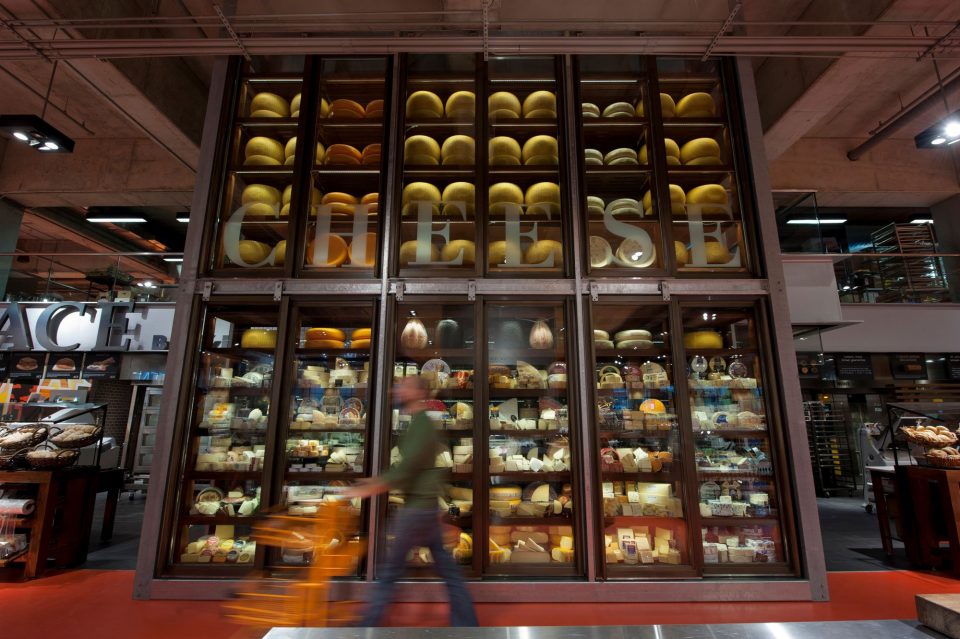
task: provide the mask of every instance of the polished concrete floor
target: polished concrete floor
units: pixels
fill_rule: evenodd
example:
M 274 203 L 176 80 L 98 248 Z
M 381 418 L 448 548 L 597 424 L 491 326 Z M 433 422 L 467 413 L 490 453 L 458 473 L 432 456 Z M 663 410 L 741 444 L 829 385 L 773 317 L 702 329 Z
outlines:
M 325 628 L 294 629 L 276 628 L 265 634 L 264 639 L 924 639 L 945 637 L 912 621 L 859 621 L 855 622 L 767 623 L 747 624 L 562 627 L 424 628 Z
M 81 567 L 88 569 L 131 570 L 135 569 L 146 498 L 143 493 L 135 493 L 133 500 L 129 499 L 130 492 L 122 494 L 118 503 L 114 526 L 113 536 L 110 542 L 104 543 L 100 541 L 104 505 L 106 498 L 105 492 L 97 496 L 96 508 L 94 513 L 87 562 Z

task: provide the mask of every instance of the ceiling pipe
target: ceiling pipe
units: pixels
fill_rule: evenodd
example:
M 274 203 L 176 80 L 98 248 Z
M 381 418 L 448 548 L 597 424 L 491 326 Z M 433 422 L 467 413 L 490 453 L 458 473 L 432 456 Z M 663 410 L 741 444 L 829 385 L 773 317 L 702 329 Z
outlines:
M 911 123 L 915 114 L 934 105 L 943 102 L 942 93 L 960 87 L 960 68 L 948 76 L 949 80 L 944 83 L 941 91 L 941 83 L 936 84 L 915 100 L 895 114 L 873 132 L 873 135 L 864 142 L 847 153 L 848 160 L 857 161 L 865 154 L 877 146 L 881 142 Z

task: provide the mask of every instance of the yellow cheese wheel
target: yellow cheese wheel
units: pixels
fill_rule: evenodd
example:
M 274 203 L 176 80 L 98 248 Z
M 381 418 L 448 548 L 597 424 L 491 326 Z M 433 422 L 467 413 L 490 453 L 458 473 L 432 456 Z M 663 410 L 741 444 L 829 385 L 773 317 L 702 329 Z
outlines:
M 280 118 L 285 117 L 280 114 L 272 111 L 266 110 L 257 110 L 250 113 L 250 118 Z
M 729 201 L 726 189 L 721 184 L 705 184 L 692 188 L 686 195 L 688 204 L 697 204 L 702 205 L 702 212 L 705 214 L 723 214 L 728 213 L 729 209 L 728 207 Z
M 473 266 L 475 263 L 475 242 L 463 239 L 455 239 L 443 246 L 440 257 L 443 261 L 448 262 L 454 259 L 462 253 L 462 260 L 461 264 L 464 266 Z
M 524 262 L 527 264 L 539 264 L 548 260 L 551 254 L 553 255 L 553 262 L 551 268 L 557 268 L 562 266 L 563 257 L 562 244 L 556 240 L 544 239 L 533 243 L 527 250 L 524 256 Z
M 354 339 L 351 341 L 350 348 L 353 349 L 369 349 L 371 341 L 368 337 L 363 339 Z
M 716 158 L 718 165 L 721 152 L 719 144 L 714 138 L 697 138 L 686 143 L 681 147 L 680 154 L 680 160 L 684 165 L 693 164 L 696 159 L 703 158 Z
M 276 94 L 268 92 L 259 92 L 252 98 L 250 106 L 250 112 L 253 113 L 259 111 L 269 111 L 275 113 L 279 117 L 289 117 L 291 110 L 290 106 L 284 98 Z
M 488 99 L 488 111 L 491 119 L 512 119 L 519 118 L 522 112 L 521 104 L 518 98 L 512 93 L 505 91 L 500 91 L 490 95 Z
M 462 210 L 469 217 L 473 216 L 475 211 L 475 188 L 474 184 L 467 182 L 453 182 L 444 188 L 441 199 L 443 206 L 443 215 L 451 217 L 460 217 Z M 462 203 L 457 206 L 451 205 L 451 203 Z
M 402 194 L 402 200 L 401 204 L 403 216 L 416 216 L 421 202 L 426 202 L 430 203 L 433 216 L 438 216 L 440 212 L 439 206 L 441 199 L 441 194 L 438 188 L 432 184 L 425 182 L 411 182 L 404 187 Z
M 475 162 L 475 141 L 473 137 L 466 135 L 454 135 L 447 138 L 444 142 L 441 148 L 441 163 L 444 165 L 473 165 Z
M 488 243 L 488 262 L 490 266 L 499 266 L 504 265 L 508 244 L 506 240 L 499 240 Z
M 407 98 L 406 105 L 406 117 L 409 119 L 435 119 L 443 117 L 444 109 L 443 103 L 435 93 L 423 90 L 414 92 Z
M 249 184 L 243 190 L 241 196 L 241 204 L 262 203 L 271 206 L 278 204 L 281 198 L 281 192 L 276 188 L 268 185 L 258 184 Z
M 348 252 L 350 263 L 356 266 L 371 267 L 375 265 L 377 243 L 376 234 L 372 232 L 362 234 L 359 238 L 354 238 L 351 242 L 348 248 Z M 365 251 L 363 260 L 359 260 L 359 256 L 355 258 L 355 247 L 364 246 Z
M 730 251 L 723 245 L 716 241 L 706 241 L 704 244 L 705 251 L 708 264 L 727 264 L 732 258 Z
M 277 333 L 276 329 L 255 329 L 251 328 L 244 331 L 241 337 L 241 347 L 246 348 L 275 348 L 277 341 Z
M 409 265 L 415 261 L 417 257 L 416 253 L 418 245 L 417 240 L 410 240 L 401 244 L 399 251 L 399 259 L 401 267 Z M 439 261 L 440 253 L 436 246 L 431 244 L 430 249 L 430 261 Z
M 331 348 L 336 349 L 340 349 L 344 348 L 344 342 L 339 340 L 331 339 L 306 339 L 303 346 L 308 349 L 327 349 Z
M 702 92 L 694 92 L 683 97 L 676 105 L 676 113 L 678 117 L 697 118 L 708 118 L 716 116 L 716 107 L 713 99 L 710 94 Z
M 650 398 L 643 401 L 640 406 L 640 410 L 644 413 L 651 414 L 661 414 L 666 412 L 666 408 L 662 401 L 654 398 Z
M 246 157 L 243 164 L 246 166 L 279 166 L 283 163 L 274 157 L 262 155 L 251 155 Z
M 328 102 L 325 98 L 321 98 L 320 113 L 320 117 L 329 117 L 331 113 L 331 108 Z
M 475 116 L 475 93 L 464 90 L 455 92 L 449 96 L 446 102 L 445 109 L 446 117 L 450 119 L 473 119 Z
M 239 255 L 245 264 L 255 264 L 264 260 L 269 254 L 271 250 L 270 246 L 262 242 L 251 240 L 240 240 L 238 245 L 239 251 Z
M 359 328 L 353 330 L 351 334 L 351 340 L 366 339 L 370 339 L 372 335 L 372 328 Z
M 290 101 L 290 108 L 291 116 L 295 117 L 299 113 L 301 100 L 301 94 L 297 93 Z
M 495 486 L 490 488 L 490 498 L 494 500 L 505 501 L 522 499 L 522 489 L 520 486 L 512 485 L 506 485 L 504 486 Z
M 500 182 L 490 186 L 488 193 L 489 205 L 491 214 L 500 215 L 505 215 L 507 208 L 507 204 L 523 205 L 524 199 L 524 194 L 520 187 L 515 184 L 507 182 Z
M 683 338 L 684 346 L 690 349 L 719 349 L 723 348 L 723 340 L 722 336 L 719 332 L 710 330 L 702 330 L 685 333 Z
M 669 189 L 671 201 L 671 211 L 672 215 L 677 216 L 683 215 L 686 211 L 684 206 L 686 199 L 683 189 L 679 186 L 674 184 L 670 184 Z M 652 192 L 648 190 L 644 195 L 642 201 L 645 216 L 650 216 L 655 214 L 652 208 Z
M 534 160 L 534 158 L 551 157 L 555 159 L 558 155 L 558 143 L 555 137 L 547 135 L 538 135 L 532 137 L 525 142 L 522 149 L 522 160 L 525 165 L 538 164 L 555 164 L 556 162 L 548 162 L 540 160 Z
M 538 182 L 527 188 L 524 198 L 527 206 L 526 213 L 537 213 L 544 212 L 555 216 L 560 210 L 561 193 L 559 185 L 553 182 Z
M 665 138 L 664 141 L 665 148 L 668 164 L 679 164 L 680 149 L 676 142 L 669 138 Z M 640 164 L 648 164 L 650 160 L 649 159 L 647 145 L 643 145 L 638 153 L 638 156 Z
M 285 262 L 286 240 L 280 240 L 275 246 L 274 261 L 274 265 L 278 266 L 282 266 Z
M 723 164 L 722 159 L 718 156 L 705 156 L 703 157 L 695 158 L 684 164 L 687 166 L 719 166 Z
M 556 118 L 556 97 L 552 92 L 545 90 L 533 91 L 523 100 L 522 111 L 524 118 Z
M 490 165 L 520 165 L 522 152 L 519 144 L 514 138 L 506 136 L 498 136 L 490 139 L 488 147 L 489 161 Z
M 296 150 L 297 139 L 295 136 L 288 140 L 284 148 L 285 160 L 285 164 L 292 164 Z M 319 141 L 316 145 L 315 156 L 315 164 L 321 164 L 323 161 L 325 150 L 323 145 Z
M 334 267 L 339 266 L 346 261 L 348 253 L 348 248 L 346 243 L 340 235 L 333 234 L 329 234 L 327 239 L 328 243 L 327 261 L 323 264 L 314 264 L 314 242 L 313 240 L 308 243 L 306 251 L 306 260 L 308 264 L 319 266 Z
M 336 328 L 310 328 L 306 330 L 305 337 L 306 340 L 315 340 L 326 339 L 343 341 L 346 337 L 345 333 L 341 330 Z
M 678 267 L 686 266 L 689 262 L 689 255 L 685 243 L 678 241 L 674 241 L 676 260 Z
M 404 146 L 404 160 L 406 164 L 424 164 L 437 165 L 440 163 L 441 151 L 439 144 L 431 137 L 424 135 L 415 135 L 406 139 Z
M 283 162 L 284 157 L 284 149 L 280 142 L 274 139 L 263 136 L 256 136 L 248 140 L 244 148 L 245 156 L 248 159 L 254 156 L 263 156 L 274 159 L 278 165 Z
M 660 97 L 662 117 L 667 118 L 671 118 L 675 117 L 676 111 L 676 105 L 674 99 L 668 94 L 664 93 L 660 93 Z

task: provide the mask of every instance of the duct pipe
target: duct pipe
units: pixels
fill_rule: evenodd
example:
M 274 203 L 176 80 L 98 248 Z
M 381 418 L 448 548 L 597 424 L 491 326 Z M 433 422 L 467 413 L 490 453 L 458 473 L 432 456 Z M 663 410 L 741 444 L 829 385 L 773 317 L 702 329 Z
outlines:
M 939 82 L 916 100 L 893 116 L 869 138 L 863 143 L 848 152 L 847 156 L 849 160 L 856 161 L 880 143 L 909 124 L 912 120 L 912 115 L 943 101 Z M 960 68 L 951 74 L 952 78 L 943 84 L 943 92 L 948 92 L 960 86 Z

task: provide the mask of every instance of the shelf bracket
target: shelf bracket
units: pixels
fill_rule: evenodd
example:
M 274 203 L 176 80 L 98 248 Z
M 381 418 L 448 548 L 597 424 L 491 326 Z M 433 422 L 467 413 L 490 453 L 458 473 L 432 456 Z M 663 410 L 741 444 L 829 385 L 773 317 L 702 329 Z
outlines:
M 589 284 L 589 292 L 591 301 L 597 302 L 599 298 L 599 287 L 597 282 L 591 281 Z
M 660 281 L 660 289 L 662 296 L 663 301 L 669 301 L 671 293 L 670 292 L 670 287 L 669 282 L 665 281 Z
M 398 302 L 402 302 L 404 298 L 404 282 L 401 280 L 393 283 L 393 291 L 395 295 Z
M 476 280 L 468 280 L 467 285 L 467 295 L 468 301 L 472 302 L 476 300 L 477 290 L 477 284 Z
M 214 287 L 214 283 L 210 281 L 206 281 L 203 285 L 201 296 L 203 301 L 209 301 Z
M 274 285 L 273 296 L 273 300 L 278 302 L 281 301 L 284 287 L 283 281 L 277 281 Z

